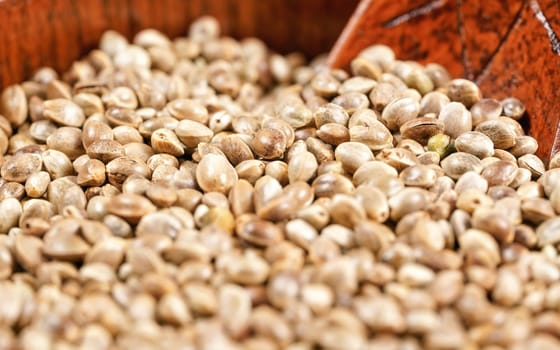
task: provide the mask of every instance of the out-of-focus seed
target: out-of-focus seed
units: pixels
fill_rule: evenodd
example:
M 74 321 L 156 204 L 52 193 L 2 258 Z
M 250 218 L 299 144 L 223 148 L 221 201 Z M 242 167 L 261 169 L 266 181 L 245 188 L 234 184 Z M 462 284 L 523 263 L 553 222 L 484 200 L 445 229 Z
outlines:
M 447 91 L 447 94 L 451 101 L 457 101 L 469 108 L 477 102 L 482 98 L 481 93 L 478 87 L 474 82 L 464 79 L 454 79 L 449 82 L 446 87 Z
M 58 124 L 74 127 L 81 127 L 85 120 L 85 116 L 81 108 L 70 100 L 57 98 L 59 99 L 48 100 L 43 103 L 43 112 L 45 117 L 53 121 Z

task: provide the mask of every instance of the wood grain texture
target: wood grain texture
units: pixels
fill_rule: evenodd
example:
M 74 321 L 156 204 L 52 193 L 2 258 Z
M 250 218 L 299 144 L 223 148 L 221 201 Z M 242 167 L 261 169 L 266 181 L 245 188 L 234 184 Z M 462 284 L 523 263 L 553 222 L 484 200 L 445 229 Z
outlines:
M 519 97 L 526 105 L 528 117 L 524 122 L 527 132 L 539 141 L 538 155 L 545 160 L 560 150 L 560 53 L 560 42 L 557 36 L 560 31 L 560 2 L 553 0 L 432 0 L 428 1 L 410 0 L 397 1 L 387 0 L 363 0 L 331 52 L 329 62 L 334 67 L 347 67 L 351 58 L 373 43 L 383 43 L 392 47 L 399 58 L 440 63 L 447 67 L 453 76 L 464 76 L 477 81 L 485 95 L 500 98 L 511 96 Z
M 68 67 L 70 63 L 96 46 L 103 31 L 109 29 L 117 30 L 130 38 L 141 29 L 151 27 L 158 29 L 172 37 L 185 34 L 192 20 L 202 15 L 213 15 L 221 22 L 223 33 L 238 38 L 252 36 L 261 38 L 273 48 L 281 52 L 302 51 L 311 56 L 328 51 L 340 33 L 359 0 L 342 1 L 334 0 L 241 0 L 78 0 L 0 0 L 0 88 L 23 80 L 41 66 L 51 66 L 60 71 Z

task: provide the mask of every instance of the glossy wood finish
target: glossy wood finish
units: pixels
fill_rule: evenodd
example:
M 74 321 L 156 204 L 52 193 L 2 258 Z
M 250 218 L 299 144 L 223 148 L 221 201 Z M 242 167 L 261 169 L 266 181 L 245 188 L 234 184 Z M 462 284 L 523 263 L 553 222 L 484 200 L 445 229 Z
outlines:
M 311 56 L 328 51 L 342 30 L 359 0 L 240 0 L 21 0 L 0 0 L 0 87 L 21 81 L 30 75 L 33 70 L 43 65 L 51 66 L 59 70 L 67 68 L 70 63 L 96 46 L 103 31 L 107 29 L 117 30 L 130 38 L 141 29 L 150 27 L 158 29 L 173 37 L 185 34 L 192 20 L 204 14 L 213 15 L 219 20 L 224 33 L 238 38 L 254 36 L 262 39 L 273 48 L 285 53 L 292 51 L 302 51 Z
M 346 67 L 353 56 L 372 43 L 383 43 L 392 47 L 399 58 L 441 63 L 450 70 L 453 76 L 465 76 L 478 82 L 485 96 L 500 98 L 512 95 L 518 97 L 526 104 L 528 117 L 524 121 L 526 130 L 539 141 L 538 155 L 544 159 L 560 150 L 560 40 L 557 35 L 560 31 L 560 2 L 553 0 L 430 0 L 363 0 L 331 52 L 329 59 L 333 67 Z

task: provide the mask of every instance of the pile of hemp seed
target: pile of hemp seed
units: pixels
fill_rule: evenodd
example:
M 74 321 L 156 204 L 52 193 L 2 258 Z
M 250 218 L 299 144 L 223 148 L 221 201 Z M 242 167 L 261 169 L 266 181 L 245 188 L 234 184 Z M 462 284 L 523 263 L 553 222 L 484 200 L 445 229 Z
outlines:
M 349 71 L 327 69 L 324 55 L 308 62 L 302 54 L 279 55 L 255 37 L 238 41 L 221 35 L 218 22 L 209 16 L 193 21 L 186 37 L 170 39 L 152 28 L 138 32 L 131 42 L 113 30 L 104 33 L 97 48 L 62 74 L 42 67 L 28 81 L 4 88 L 0 100 L 0 350 L 170 350 L 311 350 L 315 349 L 364 350 L 560 350 L 560 155 L 545 163 L 536 156 L 538 141 L 524 133 L 519 120 L 527 117 L 523 103 L 515 97 L 499 100 L 483 97 L 475 82 L 452 78 L 442 65 L 397 60 L 390 48 L 379 44 L 366 49 L 353 60 Z

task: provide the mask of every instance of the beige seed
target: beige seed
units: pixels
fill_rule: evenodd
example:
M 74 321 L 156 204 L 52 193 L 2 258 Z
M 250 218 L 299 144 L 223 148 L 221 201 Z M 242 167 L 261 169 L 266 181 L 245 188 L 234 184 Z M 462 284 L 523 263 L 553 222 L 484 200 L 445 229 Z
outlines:
M 323 125 L 318 129 L 316 134 L 319 139 L 328 144 L 337 145 L 343 142 L 346 142 L 350 140 L 350 136 L 348 128 L 339 124 L 333 123 L 328 123 Z
M 240 136 L 236 135 L 229 135 L 224 138 L 220 143 L 220 147 L 224 154 L 228 159 L 232 165 L 236 166 L 242 162 L 248 160 L 254 159 L 253 152 L 249 146 Z
M 499 120 L 489 120 L 481 123 L 477 126 L 475 130 L 484 134 L 489 137 L 492 141 L 496 149 L 507 149 L 512 147 L 516 145 L 517 136 L 514 129 L 508 125 L 502 120 L 498 119 Z
M 406 328 L 405 320 L 398 304 L 393 298 L 386 296 L 376 296 L 374 297 L 360 297 L 355 299 L 353 303 L 353 308 L 359 318 L 369 326 L 373 330 L 377 332 L 388 332 L 392 333 L 401 332 Z
M 494 152 L 494 146 L 492 141 L 489 137 L 482 133 L 477 131 L 469 131 L 461 134 L 457 137 L 454 144 L 457 151 L 469 153 L 476 156 L 481 159 L 492 156 Z
M 25 193 L 25 189 L 23 185 L 19 183 L 15 182 L 7 182 L 0 186 L 0 200 L 2 200 L 8 198 L 15 198 L 19 200 L 21 200 L 23 196 Z
M 231 164 L 227 160 L 225 157 L 213 154 L 207 154 L 201 160 L 196 169 L 196 178 L 197 182 L 202 189 L 207 192 L 218 192 L 227 193 L 238 179 L 237 173 Z
M 0 201 L 0 211 L 2 214 L 3 219 L 0 222 L 0 233 L 6 234 L 13 227 L 17 225 L 19 219 L 22 212 L 22 207 L 18 199 L 14 198 L 7 198 Z
M 538 143 L 533 137 L 524 135 L 516 138 L 515 146 L 507 150 L 516 157 L 520 157 L 529 154 L 533 154 L 537 151 L 538 147 Z
M 59 232 L 51 230 L 44 235 L 44 245 L 42 249 L 44 254 L 52 258 L 67 261 L 81 261 L 85 256 L 90 247 L 82 238 L 72 232 Z
M 247 333 L 249 326 L 249 321 L 252 309 L 250 294 L 246 289 L 234 284 L 225 284 L 219 288 L 219 294 L 218 298 L 219 302 L 219 306 L 218 311 L 220 319 L 229 335 L 234 338 L 238 338 Z
M 493 237 L 483 231 L 473 229 L 469 229 L 464 234 L 459 237 L 459 243 L 461 251 L 465 254 L 466 261 L 469 263 L 478 264 L 489 267 L 495 267 L 501 260 L 497 243 Z
M 42 153 L 42 157 L 43 163 L 45 169 L 49 174 L 52 179 L 56 179 L 62 177 L 72 175 L 74 171 L 72 164 L 69 158 L 64 153 L 57 151 L 53 149 L 49 149 Z
M 213 136 L 213 132 L 207 127 L 203 124 L 199 122 L 186 119 L 181 121 L 175 126 L 174 130 L 177 136 L 186 147 L 190 149 L 194 149 L 199 143 L 204 142 L 209 142 Z
M 474 82 L 464 79 L 455 79 L 450 81 L 447 85 L 447 94 L 451 101 L 457 101 L 469 108 L 474 104 L 479 101 L 482 97 L 481 92 L 478 87 Z
M 354 195 L 357 200 L 364 209 L 369 219 L 376 221 L 381 223 L 387 220 L 389 216 L 389 208 L 387 198 L 383 192 L 377 188 L 369 185 L 361 185 L 355 190 Z
M 302 181 L 306 182 L 312 179 L 315 175 L 317 170 L 318 165 L 316 159 L 312 153 L 306 151 L 297 154 L 291 157 L 288 163 L 288 175 L 289 183 L 294 183 L 298 181 Z
M 176 293 L 170 293 L 165 295 L 159 300 L 156 311 L 156 316 L 161 322 L 175 326 L 180 326 L 185 324 L 190 321 L 192 317 L 189 310 L 182 297 Z
M 472 223 L 473 228 L 482 230 L 490 234 L 499 242 L 508 243 L 513 241 L 514 235 L 513 225 L 507 217 L 498 211 L 492 211 L 485 208 L 478 208 L 473 212 Z
M 451 102 L 443 106 L 439 114 L 438 119 L 444 123 L 444 132 L 453 138 L 457 138 L 463 133 L 472 130 L 472 119 L 471 114 L 463 104 L 456 102 Z
M 354 186 L 351 180 L 344 176 L 336 173 L 327 173 L 317 177 L 312 183 L 312 187 L 316 197 L 332 197 L 334 194 L 339 193 L 350 194 L 354 190 Z
M 560 242 L 560 217 L 555 217 L 550 219 L 549 219 L 542 223 L 538 226 L 536 232 L 539 246 L 544 246 L 550 244 L 554 245 Z
M 479 101 L 472 106 L 470 110 L 472 115 L 473 122 L 473 126 L 476 126 L 481 123 L 485 121 L 499 118 L 502 112 L 502 104 L 497 100 L 489 98 L 484 98 Z
M 404 123 L 417 117 L 420 109 L 419 103 L 408 96 L 403 98 L 397 99 L 388 104 L 383 110 L 381 117 L 389 129 L 393 131 L 399 129 Z
M 371 121 L 371 124 L 367 126 L 353 126 L 349 129 L 350 137 L 350 141 L 355 142 L 360 142 L 365 144 L 373 151 L 377 151 L 392 146 L 393 142 L 393 137 L 387 128 L 379 121 L 375 120 L 376 121 Z
M 390 217 L 394 220 L 398 220 L 407 214 L 425 208 L 428 203 L 429 198 L 427 191 L 417 188 L 410 187 L 412 188 L 406 188 L 399 192 L 395 195 L 389 198 L 389 205 L 391 209 Z
M 328 98 L 335 96 L 340 86 L 340 82 L 334 77 L 330 74 L 326 72 L 322 72 L 314 76 L 310 83 L 311 87 L 317 95 Z
M 400 267 L 397 276 L 398 280 L 402 283 L 409 286 L 422 286 L 426 285 L 430 283 L 434 280 L 435 276 L 434 272 L 428 268 L 422 265 L 413 263 L 407 263 Z
M 186 99 L 178 99 L 167 103 L 166 109 L 169 113 L 172 116 L 179 120 L 183 120 L 185 119 L 193 121 L 204 124 L 208 123 L 209 116 L 208 111 L 200 102 L 194 100 Z
M 285 162 L 281 161 L 273 161 L 266 164 L 265 174 L 274 178 L 283 186 L 289 183 L 288 170 L 288 166 Z
M 525 112 L 525 107 L 521 101 L 514 97 L 510 97 L 501 101 L 503 108 L 504 115 L 511 118 L 515 120 L 519 120 L 523 116 Z
M 400 174 L 399 177 L 403 182 L 407 186 L 412 186 L 428 188 L 435 184 L 437 177 L 436 171 L 428 166 L 422 165 L 415 165 L 404 169 Z
M 92 142 L 87 148 L 87 154 L 90 158 L 99 160 L 103 162 L 103 163 L 107 163 L 114 159 L 122 156 L 125 154 L 125 150 L 121 144 L 116 141 L 107 139 L 101 139 Z
M 109 124 L 113 126 L 129 126 L 133 127 L 138 128 L 142 121 L 142 117 L 133 110 L 116 106 L 109 107 L 105 112 L 104 115 Z
M 412 119 L 406 122 L 400 127 L 400 131 L 401 135 L 404 139 L 411 139 L 416 141 L 423 145 L 427 144 L 430 138 L 435 135 L 441 134 L 444 130 L 444 123 L 440 120 L 430 117 L 417 117 L 419 118 Z
M 356 224 L 366 218 L 366 213 L 364 209 L 360 204 L 358 200 L 348 195 L 342 194 L 335 194 L 332 198 L 330 205 L 330 213 L 331 219 L 333 223 L 340 224 L 352 228 Z
M 352 174 L 364 163 L 373 160 L 373 154 L 369 147 L 361 143 L 357 142 L 345 142 L 336 147 L 335 152 L 335 158 L 342 163 L 344 170 Z
M 528 169 L 531 173 L 532 177 L 535 178 L 539 177 L 544 174 L 545 170 L 545 166 L 543 162 L 540 158 L 533 154 L 527 154 L 518 158 L 517 162 L 520 168 Z
M 268 128 L 264 128 L 257 132 L 254 137 L 252 141 L 252 145 L 255 152 L 258 156 L 264 159 L 274 159 L 281 158 L 285 151 L 287 143 L 285 134 L 278 130 Z
M 150 157 L 154 155 L 154 149 L 148 145 L 144 143 L 137 143 L 129 143 L 123 146 L 122 149 L 124 156 L 138 161 L 144 163 L 146 163 Z M 107 149 L 107 151 L 111 152 L 116 150 L 118 153 L 118 148 L 112 148 Z M 110 158 L 117 154 L 113 154 L 109 155 L 104 155 Z
M 82 145 L 82 133 L 80 129 L 72 127 L 62 127 L 55 130 L 51 135 L 47 137 L 46 143 L 49 148 L 59 151 L 67 155 L 71 161 L 84 153 L 84 149 Z
M 281 119 L 289 124 L 293 128 L 300 128 L 305 126 L 309 124 L 313 119 L 313 115 L 310 109 L 305 106 L 299 97 L 288 96 L 276 106 L 275 112 L 277 116 Z
M 229 194 L 229 200 L 232 212 L 235 216 L 239 216 L 246 213 L 250 213 L 253 209 L 253 195 L 254 189 L 252 185 L 247 181 L 241 178 L 232 188 Z
M 66 126 L 81 127 L 85 120 L 85 116 L 83 112 L 80 107 L 71 101 L 64 99 L 56 98 L 58 99 L 48 100 L 43 103 L 44 113 L 43 111 L 45 117 L 59 124 Z
M 299 210 L 296 214 L 297 217 L 302 219 L 313 226 L 316 229 L 320 229 L 326 226 L 330 220 L 329 211 L 324 206 L 317 204 L 313 204 Z M 289 235 L 288 228 L 286 228 L 286 234 Z
M 10 123 L 14 127 L 18 127 L 24 123 L 28 112 L 28 107 L 24 91 L 20 85 L 13 85 L 5 88 L 0 96 L 0 112 Z
M 120 107 L 130 109 L 136 109 L 138 105 L 138 102 L 135 94 L 133 90 L 127 87 L 123 86 L 119 86 L 102 96 L 102 102 L 108 107 Z
M 244 240 L 250 243 L 260 246 L 269 246 L 278 243 L 283 240 L 283 233 L 277 226 L 270 222 L 262 220 L 253 215 L 247 214 L 236 218 L 235 229 L 237 235 Z
M 268 277 L 270 268 L 266 260 L 254 254 L 247 253 L 241 256 L 235 257 L 236 261 L 230 261 L 230 263 L 225 266 L 225 274 L 234 282 L 246 285 L 263 283 Z
M 143 162 L 133 159 L 125 157 L 118 157 L 109 162 L 106 166 L 107 177 L 110 183 L 115 186 L 121 186 L 125 179 L 134 174 L 137 174 L 144 177 L 149 178 L 150 174 L 150 170 Z
M 512 306 L 516 304 L 521 300 L 523 293 L 523 288 L 522 283 L 517 274 L 512 271 L 508 269 L 503 268 L 499 270 L 498 275 L 495 286 L 492 292 L 492 296 L 495 301 L 502 305 L 507 306 Z
M 114 137 L 112 129 L 107 124 L 100 121 L 94 120 L 89 120 L 83 125 L 82 138 L 82 142 L 85 149 L 88 149 L 91 144 L 96 141 L 105 140 L 113 140 Z
M 78 93 L 72 97 L 72 101 L 81 108 L 85 116 L 90 116 L 97 113 L 104 114 L 104 108 L 103 103 L 100 97 L 94 94 L 90 93 Z
M 203 316 L 209 316 L 215 314 L 217 310 L 218 306 L 218 298 L 214 289 L 206 284 L 198 283 L 191 283 L 186 285 L 183 291 L 186 297 L 186 301 L 189 307 L 195 314 Z
M 170 154 L 176 156 L 180 156 L 184 154 L 184 147 L 177 137 L 175 133 L 168 129 L 162 128 L 154 131 L 151 136 L 151 144 L 155 153 L 165 153 Z
M 40 155 L 31 153 L 21 153 L 11 157 L 6 161 L 3 164 L 0 170 L 1 177 L 8 181 L 12 181 L 22 183 L 26 181 L 28 177 L 35 173 L 40 171 L 42 166 L 42 160 Z
M 42 252 L 43 242 L 41 239 L 33 236 L 23 235 L 17 235 L 14 240 L 14 253 L 16 261 L 27 271 L 32 272 L 45 261 L 45 259 Z
M 560 168 L 560 153 L 557 153 L 553 156 L 552 156 L 549 162 L 548 170 L 549 169 L 551 169 Z
M 118 126 L 113 129 L 113 133 L 115 141 L 116 141 L 123 145 L 134 142 L 142 142 L 143 140 L 141 135 L 138 130 L 130 126 L 122 125 L 124 126 Z
M 444 170 L 445 174 L 453 179 L 458 179 L 465 173 L 469 171 L 473 171 L 479 174 L 482 170 L 482 165 L 480 159 L 473 155 L 469 153 L 462 152 L 458 152 L 450 155 L 441 161 L 441 166 Z
M 90 159 L 81 167 L 76 180 L 78 185 L 83 186 L 100 186 L 104 184 L 106 179 L 105 172 L 105 165 L 100 161 L 96 159 Z
M 107 211 L 112 214 L 119 216 L 131 223 L 137 223 L 141 218 L 150 213 L 155 211 L 156 207 L 146 198 L 135 194 L 120 194 L 111 199 L 107 206 Z
M 487 180 L 479 174 L 473 171 L 468 171 L 462 175 L 457 181 L 455 185 L 454 189 L 459 195 L 463 192 L 467 190 L 472 189 L 480 191 L 480 193 L 486 193 L 489 185 Z

